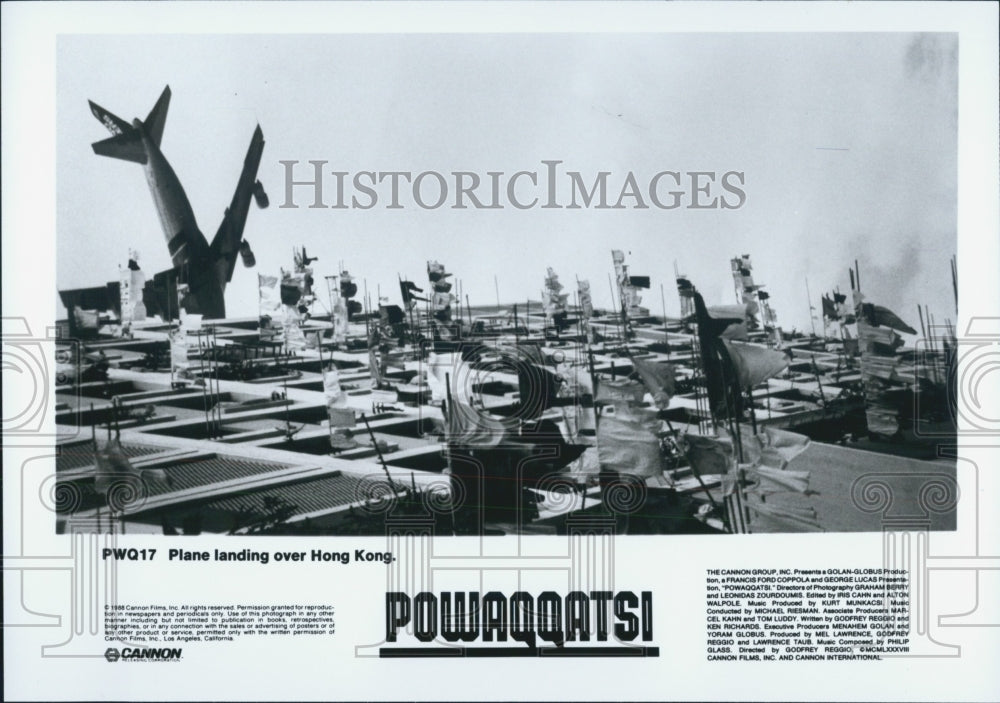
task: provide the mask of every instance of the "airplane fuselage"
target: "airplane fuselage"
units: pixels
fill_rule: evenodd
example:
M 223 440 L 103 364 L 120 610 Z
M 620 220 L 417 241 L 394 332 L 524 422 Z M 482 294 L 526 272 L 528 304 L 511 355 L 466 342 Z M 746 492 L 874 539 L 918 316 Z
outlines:
M 184 190 L 174 171 L 158 147 L 149 137 L 141 120 L 136 119 L 133 123 L 136 128 L 141 131 L 143 144 L 147 156 L 144 171 L 174 266 L 178 268 L 207 254 L 208 250 L 208 243 L 198 227 L 192 208 Z
M 141 164 L 156 208 L 173 266 L 166 279 L 176 281 L 181 310 L 211 318 L 225 317 L 224 290 L 232 275 L 237 256 L 242 256 L 246 266 L 253 266 L 253 255 L 242 235 L 250 201 L 256 199 L 260 207 L 267 207 L 267 199 L 262 186 L 255 178 L 264 142 L 259 124 L 254 132 L 235 193 L 211 246 L 198 226 L 191 205 L 177 176 L 159 148 L 171 93 L 167 85 L 145 121 L 135 118 L 130 124 L 90 100 L 91 113 L 111 132 L 111 137 L 92 145 L 96 154 Z M 164 310 L 169 314 L 176 309 L 168 300 Z
M 225 276 L 219 276 L 210 255 L 208 242 L 198 226 L 191 205 L 176 174 L 158 146 L 150 138 L 141 120 L 135 119 L 132 124 L 140 131 L 147 158 L 144 171 L 173 264 L 179 275 L 181 282 L 187 283 L 191 294 L 184 298 L 183 306 L 188 313 L 203 314 L 207 318 L 220 318 L 225 316 L 224 294 L 226 283 Z

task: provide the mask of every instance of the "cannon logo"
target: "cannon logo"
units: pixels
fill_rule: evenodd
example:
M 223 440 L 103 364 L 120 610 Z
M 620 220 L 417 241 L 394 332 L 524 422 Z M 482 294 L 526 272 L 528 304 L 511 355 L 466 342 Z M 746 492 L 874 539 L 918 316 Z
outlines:
M 412 638 L 410 646 L 381 646 L 379 653 L 382 658 L 408 657 L 531 657 L 535 656 L 612 657 L 659 657 L 659 648 L 653 644 L 652 592 L 573 591 L 564 596 L 551 590 L 535 595 L 521 590 L 510 595 L 493 591 L 481 597 L 479 592 L 422 592 L 413 597 L 401 592 L 385 593 L 385 642 L 397 643 L 400 637 Z
M 126 647 L 121 650 L 114 648 L 109 648 L 105 651 L 104 656 L 108 662 L 113 663 L 120 660 L 128 662 L 137 661 L 176 661 L 180 659 L 182 654 L 182 648 L 130 648 Z

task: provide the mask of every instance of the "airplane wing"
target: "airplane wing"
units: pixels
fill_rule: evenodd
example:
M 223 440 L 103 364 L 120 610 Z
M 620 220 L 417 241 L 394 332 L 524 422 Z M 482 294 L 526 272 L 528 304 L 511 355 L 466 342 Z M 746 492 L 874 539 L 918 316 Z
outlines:
M 244 163 L 242 171 L 231 203 L 211 245 L 211 251 L 216 262 L 216 272 L 225 276 L 225 282 L 231 281 L 236 259 L 238 254 L 249 207 L 253 194 L 257 172 L 264 144 L 262 131 L 259 124 L 254 132 Z

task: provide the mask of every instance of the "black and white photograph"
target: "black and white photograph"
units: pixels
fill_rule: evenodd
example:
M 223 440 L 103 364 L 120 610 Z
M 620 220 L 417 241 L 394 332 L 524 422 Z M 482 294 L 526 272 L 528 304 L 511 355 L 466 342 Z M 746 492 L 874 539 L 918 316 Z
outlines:
M 954 439 L 957 173 L 957 36 L 948 33 L 762 34 L 59 37 L 57 61 L 59 333 L 70 341 L 57 421 L 86 429 L 61 447 L 56 528 L 190 534 L 381 534 L 386 518 L 418 514 L 434 520 L 436 535 L 561 534 L 575 515 L 610 515 L 620 535 L 879 530 L 859 478 L 876 467 L 937 473 L 944 499 L 929 511 L 935 529 L 954 529 L 954 458 L 937 450 Z

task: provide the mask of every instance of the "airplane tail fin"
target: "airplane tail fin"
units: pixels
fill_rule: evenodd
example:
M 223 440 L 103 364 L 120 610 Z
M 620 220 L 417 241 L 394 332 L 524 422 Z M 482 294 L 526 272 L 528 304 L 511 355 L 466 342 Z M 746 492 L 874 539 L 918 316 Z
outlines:
M 145 124 L 147 133 L 154 144 L 159 147 L 163 133 L 165 121 L 171 95 L 170 89 L 168 84 L 147 117 Z
M 94 152 L 100 155 L 117 158 L 142 164 L 147 163 L 147 155 L 142 142 L 140 131 L 109 111 L 93 102 L 89 101 L 92 114 L 105 126 L 112 135 L 110 138 L 92 144 Z
M 96 154 L 144 164 L 149 160 L 143 144 L 141 131 L 94 102 L 89 101 L 92 114 L 108 129 L 112 136 L 102 141 L 94 143 L 92 146 Z M 152 142 L 158 146 L 161 140 L 171 93 L 168 85 L 150 112 L 145 123 L 146 132 Z
M 115 115 L 106 109 L 92 101 L 88 101 L 92 113 L 108 130 L 113 136 L 117 136 L 135 131 L 129 123 Z

